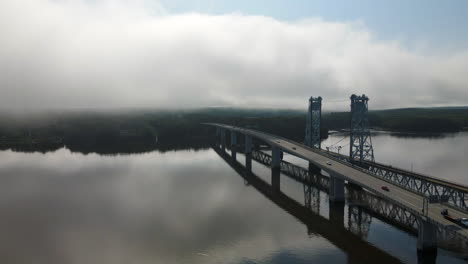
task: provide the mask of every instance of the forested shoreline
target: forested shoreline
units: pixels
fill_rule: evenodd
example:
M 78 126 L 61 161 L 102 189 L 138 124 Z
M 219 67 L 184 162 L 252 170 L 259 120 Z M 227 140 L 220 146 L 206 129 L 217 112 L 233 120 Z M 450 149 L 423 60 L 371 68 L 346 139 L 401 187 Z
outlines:
M 154 111 L 150 110 L 103 112 L 94 111 L 60 113 L 56 112 L 16 115 L 4 114 L 0 115 L 0 148 L 22 151 L 39 151 L 44 152 L 66 147 L 72 151 L 87 153 L 94 152 L 103 154 L 124 153 L 135 153 L 155 150 L 164 151 L 192 148 L 193 149 L 208 148 L 214 135 L 213 128 L 200 124 L 206 122 L 216 122 L 252 128 L 272 133 L 301 142 L 304 136 L 306 115 L 305 111 L 285 110 L 271 110 L 219 108 L 209 108 L 205 109 L 178 111 Z M 369 112 L 370 126 L 375 129 L 431 135 L 449 132 L 459 132 L 468 126 L 468 109 L 431 109 L 416 108 L 373 111 Z M 349 128 L 350 116 L 347 112 L 322 113 L 322 136 L 326 137 L 329 130 L 345 130 Z

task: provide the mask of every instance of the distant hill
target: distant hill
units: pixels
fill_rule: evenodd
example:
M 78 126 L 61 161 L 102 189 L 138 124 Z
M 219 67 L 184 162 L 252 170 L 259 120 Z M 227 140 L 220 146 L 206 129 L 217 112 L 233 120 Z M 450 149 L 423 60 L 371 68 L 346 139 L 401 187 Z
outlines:
M 439 107 L 435 108 L 407 108 L 369 111 L 370 126 L 389 130 L 422 132 L 429 133 L 452 132 L 460 131 L 468 126 L 468 107 Z M 336 129 L 347 128 L 349 125 L 349 112 L 335 112 L 324 116 L 324 124 L 331 129 Z
M 450 107 L 432 107 L 432 109 L 468 109 L 468 106 L 452 106 Z M 431 109 L 430 107 L 429 109 Z
M 6 149 L 11 148 L 19 150 L 38 151 L 49 151 L 65 146 L 74 151 L 107 153 L 136 152 L 148 151 L 156 149 L 163 151 L 188 147 L 195 148 L 208 147 L 213 134 L 208 127 L 200 124 L 206 122 L 215 122 L 253 128 L 302 142 L 304 138 L 306 118 L 306 111 L 276 109 L 205 108 L 196 110 L 162 111 L 158 110 L 106 112 L 77 112 L 66 114 L 51 113 L 46 115 L 33 115 L 11 116 L 4 113 L 0 115 L 0 149 Z M 468 107 L 453 107 L 439 108 L 411 108 L 369 111 L 370 127 L 394 131 L 425 133 L 429 134 L 460 131 L 468 127 Z M 322 136 L 326 138 L 328 130 L 348 129 L 350 124 L 350 112 L 328 112 L 322 114 Z

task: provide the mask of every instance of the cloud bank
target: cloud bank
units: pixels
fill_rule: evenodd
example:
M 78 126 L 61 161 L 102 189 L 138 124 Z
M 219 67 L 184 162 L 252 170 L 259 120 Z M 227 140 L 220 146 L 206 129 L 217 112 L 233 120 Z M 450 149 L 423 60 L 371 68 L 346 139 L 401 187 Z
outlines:
M 213 15 L 195 13 L 171 15 L 162 6 L 145 1 L 25 0 L 3 0 L 0 5 L 0 105 L 4 108 L 109 108 L 132 107 L 179 108 L 214 106 L 306 108 L 308 96 L 323 96 L 325 108 L 347 108 L 349 95 L 353 93 L 366 94 L 371 98 L 370 108 L 385 108 L 413 106 L 466 105 L 468 101 L 468 50 L 448 51 L 443 55 L 420 53 L 406 49 L 396 41 L 377 40 L 363 24 L 352 22 L 330 22 L 315 18 L 293 22 L 281 21 L 266 17 L 237 14 Z

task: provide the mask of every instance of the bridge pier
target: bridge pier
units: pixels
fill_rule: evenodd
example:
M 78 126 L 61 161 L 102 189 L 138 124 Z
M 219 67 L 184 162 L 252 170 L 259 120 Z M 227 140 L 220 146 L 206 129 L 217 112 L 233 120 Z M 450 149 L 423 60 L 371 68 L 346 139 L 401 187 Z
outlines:
M 274 191 L 276 192 L 280 191 L 280 169 L 278 168 L 272 168 L 271 173 L 271 184 Z
M 310 174 L 319 174 L 321 171 L 321 169 L 313 164 L 314 163 L 309 162 L 308 170 Z
M 280 169 L 281 160 L 282 158 L 281 156 L 282 152 L 279 147 L 273 146 L 272 149 L 272 161 L 271 165 L 272 169 Z
M 417 247 L 418 251 L 418 263 L 436 263 L 437 249 L 437 227 L 433 224 L 423 219 L 419 219 Z
M 417 253 L 418 264 L 436 264 L 437 254 L 437 250 L 427 251 L 418 250 Z
M 282 153 L 281 149 L 273 145 L 272 150 L 272 160 L 271 167 L 272 175 L 271 182 L 272 186 L 275 191 L 279 191 L 280 189 L 280 171 L 281 167 Z
M 344 188 L 345 184 L 343 179 L 337 177 L 332 175 L 330 175 L 330 190 L 329 195 L 330 201 L 335 202 L 344 202 L 345 200 L 345 195 Z
M 231 136 L 230 144 L 232 157 L 235 161 L 236 160 L 237 146 L 237 136 L 236 132 L 231 130 L 230 134 Z
M 216 128 L 216 133 L 215 142 L 217 147 L 220 147 L 221 141 L 221 128 L 217 127 Z
M 249 135 L 245 135 L 245 154 L 246 162 L 245 162 L 247 170 L 250 171 L 252 170 L 252 137 Z
M 220 133 L 221 145 L 222 150 L 225 151 L 226 143 L 226 130 L 224 129 L 220 129 Z
M 343 226 L 344 224 L 344 211 L 345 203 L 343 202 L 330 202 L 329 205 L 329 220 L 339 226 Z

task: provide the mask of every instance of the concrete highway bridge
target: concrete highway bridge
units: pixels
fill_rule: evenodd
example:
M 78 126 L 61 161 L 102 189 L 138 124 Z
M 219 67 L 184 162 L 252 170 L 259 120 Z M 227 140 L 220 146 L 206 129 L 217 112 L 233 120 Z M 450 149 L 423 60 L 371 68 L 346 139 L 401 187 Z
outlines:
M 254 188 L 279 207 L 297 219 L 305 225 L 309 234 L 318 234 L 325 238 L 337 247 L 346 252 L 348 259 L 348 263 L 366 263 L 370 264 L 379 263 L 403 263 L 393 256 L 362 239 L 359 235 L 348 230 L 343 226 L 344 220 L 344 203 L 337 203 L 335 208 L 330 208 L 329 214 L 329 219 L 319 215 L 317 211 L 311 210 L 307 205 L 303 205 L 285 194 L 279 190 L 278 186 L 270 184 L 254 173 L 227 153 L 217 146 L 213 148 L 223 160 L 241 176 L 245 181 L 245 183 Z
M 303 183 L 307 183 L 309 190 L 304 189 L 305 194 L 311 190 L 311 186 L 325 191 L 329 194 L 330 204 L 340 204 L 347 198 L 350 203 L 358 203 L 371 213 L 387 221 L 418 233 L 417 247 L 420 252 L 437 252 L 437 240 L 455 241 L 463 252 L 468 250 L 468 230 L 448 220 L 441 215 L 441 211 L 447 209 L 454 218 L 468 218 L 466 199 L 468 195 L 468 187 L 442 180 L 406 171 L 370 161 L 354 162 L 347 157 L 335 154 L 283 138 L 256 130 L 215 123 L 205 124 L 216 128 L 217 147 L 223 151 L 227 148 L 231 149 L 231 156 L 235 159 L 238 152 L 245 153 L 245 169 L 251 170 L 252 158 L 272 168 L 271 187 L 280 190 L 280 172 L 290 176 Z M 309 168 L 305 168 L 283 161 L 283 152 L 305 160 L 309 163 Z M 254 149 L 259 143 L 268 144 L 271 149 L 271 155 Z M 313 209 L 315 203 L 310 195 L 305 197 L 305 204 Z M 349 191 L 356 188 L 364 191 L 358 192 Z M 389 191 L 383 190 L 381 186 L 387 186 Z M 320 171 L 325 172 L 326 176 L 320 176 Z

